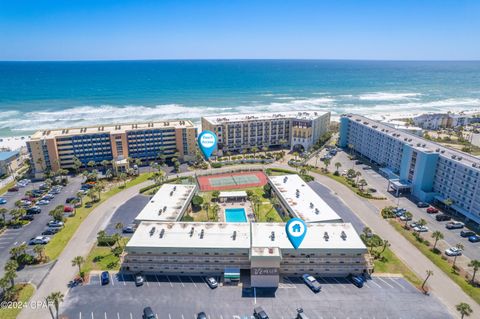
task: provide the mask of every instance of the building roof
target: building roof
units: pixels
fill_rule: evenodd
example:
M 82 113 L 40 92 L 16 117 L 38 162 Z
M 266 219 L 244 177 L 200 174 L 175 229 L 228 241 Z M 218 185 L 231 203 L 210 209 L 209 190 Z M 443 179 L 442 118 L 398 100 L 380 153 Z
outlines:
M 193 195 L 196 189 L 196 185 L 170 184 L 163 184 L 160 188 L 134 220 L 138 222 L 143 221 L 176 221 L 181 218 L 181 217 L 188 206 Z
M 227 223 L 209 222 L 205 223 L 183 222 L 141 222 L 133 235 L 127 245 L 127 249 L 141 247 L 147 248 L 152 247 L 179 248 L 243 248 L 248 249 L 250 246 L 250 227 L 249 223 Z
M 165 121 L 134 123 L 128 123 L 104 125 L 100 125 L 74 128 L 68 128 L 49 130 L 38 131 L 31 136 L 31 140 L 35 140 L 47 138 L 60 137 L 66 137 L 74 135 L 108 133 L 113 134 L 124 133 L 127 131 L 135 131 L 157 129 L 180 128 L 194 127 L 194 124 L 188 120 L 165 120 Z
M 243 114 L 230 114 L 218 116 L 214 116 L 202 117 L 213 124 L 222 124 L 232 122 L 259 121 L 263 120 L 282 119 L 297 119 L 312 120 L 319 117 L 329 113 L 324 111 L 314 110 L 306 110 L 302 111 L 277 112 L 265 113 Z
M 247 195 L 246 191 L 221 191 L 219 195 L 220 198 L 232 198 L 243 197 L 247 197 Z
M 307 226 L 307 231 L 299 249 L 352 249 L 367 250 L 365 245 L 355 230 L 352 224 L 348 223 L 309 223 Z M 294 249 L 286 234 L 284 223 L 252 223 L 252 247 L 277 247 L 281 249 Z
M 374 120 L 355 114 L 347 114 L 342 116 L 349 118 L 352 121 L 356 121 L 377 131 L 380 133 L 387 135 L 395 139 L 411 146 L 423 152 L 434 153 L 439 153 L 440 155 L 449 159 L 455 160 L 461 164 L 474 167 L 475 168 L 480 169 L 480 158 L 474 156 L 467 153 L 452 149 L 407 132 L 398 130 L 390 126 Z
M 286 204 L 291 213 L 300 218 L 306 222 L 341 222 L 342 220 L 340 216 L 313 190 L 299 175 L 293 174 L 288 174 L 290 175 L 269 176 L 270 183 L 284 204 Z
M 0 152 L 0 161 L 4 161 L 16 156 L 19 154 L 19 153 L 18 149 L 17 151 L 6 151 Z

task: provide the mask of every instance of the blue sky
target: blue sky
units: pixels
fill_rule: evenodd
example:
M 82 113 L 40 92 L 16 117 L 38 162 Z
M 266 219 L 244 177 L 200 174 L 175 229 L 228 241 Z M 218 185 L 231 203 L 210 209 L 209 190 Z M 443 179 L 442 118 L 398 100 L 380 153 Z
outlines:
M 284 58 L 296 59 L 370 59 L 421 60 L 480 60 L 480 1 L 443 0 L 365 1 L 334 0 L 328 1 L 269 1 L 265 0 L 251 1 L 187 1 L 171 1 L 165 0 L 151 1 L 69 0 L 61 1 L 39 0 L 0 0 L 0 60 L 70 60 L 147 59 Z

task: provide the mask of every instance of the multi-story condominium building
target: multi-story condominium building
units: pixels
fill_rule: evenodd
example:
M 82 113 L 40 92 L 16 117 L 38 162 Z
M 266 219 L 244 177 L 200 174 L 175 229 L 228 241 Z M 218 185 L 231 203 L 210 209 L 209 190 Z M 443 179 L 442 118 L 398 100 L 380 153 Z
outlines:
M 469 125 L 471 123 L 479 121 L 470 115 L 459 114 L 447 113 L 426 113 L 413 118 L 414 124 L 421 127 L 425 129 L 431 129 L 436 130 L 442 128 L 452 128 Z
M 170 121 L 108 125 L 102 125 L 90 127 L 37 131 L 26 144 L 30 154 L 36 175 L 40 175 L 47 170 L 55 171 L 61 168 L 69 169 L 74 167 L 74 157 L 78 158 L 84 165 L 92 161 L 99 163 L 104 160 L 125 159 L 129 157 L 144 160 L 153 160 L 158 159 L 160 153 L 164 154 L 166 158 L 172 157 L 177 151 L 181 160 L 195 155 L 196 145 L 196 129 L 191 121 L 176 120 Z
M 202 117 L 201 121 L 203 130 L 209 130 L 217 134 L 218 140 L 218 150 L 238 152 L 244 149 L 250 149 L 255 146 L 260 149 L 265 146 L 272 147 L 287 147 L 297 150 L 307 150 L 314 145 L 321 136 L 328 131 L 330 122 L 330 112 L 314 111 L 293 111 L 291 112 L 259 113 L 257 114 L 242 114 Z
M 16 171 L 19 167 L 21 164 L 21 158 L 20 151 L 0 151 L 0 176 L 6 175 Z
M 364 156 L 382 167 L 381 170 L 390 180 L 389 186 L 396 190 L 407 190 L 420 200 L 430 202 L 451 203 L 450 207 L 458 213 L 478 224 L 480 223 L 480 158 L 452 149 L 405 132 L 399 131 L 389 126 L 358 115 L 349 114 L 341 116 L 340 125 L 340 136 L 339 143 L 341 147 L 347 147 Z
M 358 274 L 369 271 L 371 267 L 367 257 L 367 249 L 351 224 L 347 223 L 307 223 L 307 233 L 299 249 L 294 249 L 287 237 L 284 223 L 225 223 L 209 222 L 205 223 L 183 222 L 141 222 L 126 247 L 126 254 L 123 258 L 122 269 L 127 271 L 163 274 L 199 274 L 226 275 L 244 270 L 250 272 L 251 285 L 255 287 L 278 287 L 280 275 L 301 275 L 305 273 L 321 276 L 345 276 L 351 273 Z

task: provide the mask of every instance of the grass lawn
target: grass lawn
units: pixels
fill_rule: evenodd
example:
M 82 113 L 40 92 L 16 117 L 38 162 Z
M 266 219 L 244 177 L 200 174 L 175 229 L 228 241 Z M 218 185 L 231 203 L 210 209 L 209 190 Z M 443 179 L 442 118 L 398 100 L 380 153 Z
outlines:
M 6 184 L 4 187 L 0 188 L 0 195 L 2 195 L 7 192 L 9 188 L 13 187 L 15 185 L 16 181 L 14 181 L 16 180 L 12 181 Z
M 17 302 L 26 302 L 30 299 L 33 294 L 35 290 L 34 286 L 29 284 L 17 284 L 14 288 L 19 290 L 18 295 L 19 293 Z M 2 307 L 1 309 L 0 307 L 0 318 L 5 319 L 15 319 L 21 311 L 21 307 L 15 308 L 6 308 Z
M 213 219 L 213 213 L 211 209 L 209 211 L 209 218 L 207 218 L 207 213 L 202 207 L 199 211 L 192 212 L 187 215 L 192 218 L 193 218 L 193 221 L 197 222 L 218 221 Z M 212 207 L 213 206 L 212 197 L 213 191 L 211 192 L 202 192 L 197 195 L 201 196 L 204 200 L 204 203 L 210 202 Z M 186 213 L 182 219 L 182 221 L 186 221 L 191 220 L 187 217 Z M 220 214 L 221 209 L 217 212 Z
M 111 251 L 112 247 L 108 247 L 100 246 L 95 245 L 91 250 L 89 254 L 86 258 L 86 262 L 82 267 L 82 271 L 86 274 L 94 270 L 101 270 L 99 271 L 108 270 L 114 270 L 118 271 L 120 268 L 120 258 L 115 256 Z M 128 237 L 122 237 L 122 245 L 124 246 L 128 243 L 129 239 Z
M 442 259 L 441 255 L 438 255 L 432 252 L 429 247 L 422 243 L 416 240 L 411 231 L 404 229 L 402 225 L 396 221 L 390 220 L 389 223 L 428 258 L 448 276 L 456 283 L 460 286 L 462 290 L 475 300 L 476 302 L 480 304 L 480 288 L 474 287 L 463 277 L 452 271 L 452 268 L 448 261 Z
M 75 216 L 68 218 L 64 228 L 60 232 L 53 236 L 51 241 L 45 246 L 45 253 L 49 260 L 54 260 L 60 255 L 64 248 L 80 225 L 93 209 L 114 195 L 125 189 L 136 185 L 146 181 L 153 174 L 149 173 L 144 173 L 126 183 L 125 188 L 123 184 L 113 188 L 103 193 L 102 192 L 101 200 L 93 204 L 93 206 L 89 208 L 82 207 L 77 209 Z
M 382 256 L 385 257 L 381 260 L 374 260 L 374 268 L 376 273 L 384 273 L 401 274 L 411 283 L 418 288 L 422 285 L 422 280 L 414 273 L 387 247 Z

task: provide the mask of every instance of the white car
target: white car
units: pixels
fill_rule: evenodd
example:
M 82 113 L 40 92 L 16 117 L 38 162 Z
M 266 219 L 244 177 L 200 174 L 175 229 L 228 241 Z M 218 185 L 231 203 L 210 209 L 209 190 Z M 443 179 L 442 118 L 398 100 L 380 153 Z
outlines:
M 50 241 L 50 237 L 46 236 L 37 236 L 37 237 L 30 239 L 29 244 L 31 245 L 46 244 Z
M 39 205 L 47 205 L 51 202 L 49 200 L 43 199 L 38 202 L 36 203 Z
M 428 232 L 429 228 L 428 230 L 428 227 L 424 226 L 416 226 L 415 228 L 414 226 L 414 231 L 417 232 Z
M 450 248 L 445 250 L 445 254 L 448 256 L 458 256 L 462 255 L 462 250 L 458 248 L 454 247 L 452 247 Z

